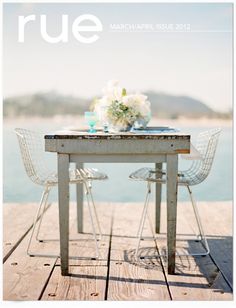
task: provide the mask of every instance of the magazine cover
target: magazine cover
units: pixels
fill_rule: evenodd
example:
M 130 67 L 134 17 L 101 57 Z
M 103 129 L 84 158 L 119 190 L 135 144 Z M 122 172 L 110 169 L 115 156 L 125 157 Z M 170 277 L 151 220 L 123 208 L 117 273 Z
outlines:
M 233 210 L 233 125 L 233 3 L 217 2 L 112 2 L 79 2 L 19 2 L 4 1 L 2 6 L 3 58 L 2 64 L 3 136 L 3 233 L 2 241 L 3 261 L 3 301 L 79 301 L 233 301 Z

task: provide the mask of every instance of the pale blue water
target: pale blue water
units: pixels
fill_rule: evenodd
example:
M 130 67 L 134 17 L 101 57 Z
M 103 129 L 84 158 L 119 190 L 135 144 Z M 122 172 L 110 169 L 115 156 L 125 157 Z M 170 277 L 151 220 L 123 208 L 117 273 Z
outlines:
M 17 140 L 13 129 L 20 125 L 16 123 L 11 124 L 5 124 L 3 130 L 3 192 L 4 202 L 38 202 L 43 189 L 31 182 L 25 173 L 19 151 Z M 233 180 L 232 147 L 232 128 L 226 126 L 222 131 L 219 142 L 214 163 L 210 174 L 206 181 L 192 188 L 197 200 L 208 201 L 217 201 L 233 200 L 233 194 L 232 185 Z M 94 195 L 97 201 L 127 202 L 143 202 L 146 185 L 142 183 L 129 180 L 128 175 L 137 168 L 145 166 L 151 166 L 151 164 L 129 164 L 93 164 L 92 166 L 100 169 L 108 174 L 110 180 L 94 184 Z M 49 132 L 61 128 L 61 125 L 55 123 L 49 121 L 43 124 L 37 122 L 33 125 L 26 122 L 21 126 L 43 132 Z M 187 128 L 181 128 L 181 131 L 191 133 L 193 142 L 196 136 L 199 132 L 209 129 L 205 127 L 196 128 L 191 127 Z M 179 188 L 179 201 L 189 200 L 184 188 Z M 56 155 L 53 153 L 48 153 L 48 159 L 49 163 L 56 167 Z M 50 195 L 51 200 L 57 200 L 57 191 L 55 188 Z M 71 189 L 71 199 L 75 201 L 75 190 L 73 186 Z M 180 161 L 180 168 L 185 166 L 187 162 Z M 165 197 L 165 193 L 163 193 L 163 200 Z

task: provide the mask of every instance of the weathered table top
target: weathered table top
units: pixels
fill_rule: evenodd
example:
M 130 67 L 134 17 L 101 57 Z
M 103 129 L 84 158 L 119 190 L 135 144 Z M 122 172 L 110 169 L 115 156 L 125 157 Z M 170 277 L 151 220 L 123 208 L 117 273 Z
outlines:
M 167 129 L 163 132 L 157 132 L 151 129 L 150 132 L 138 130 L 137 131 L 113 133 L 105 133 L 101 130 L 94 133 L 90 133 L 86 130 L 79 129 L 81 130 L 62 130 L 45 135 L 45 147 L 46 151 L 55 152 L 76 154 L 101 154 L 105 155 L 116 154 L 146 154 L 150 155 L 164 154 L 186 154 L 190 152 L 190 135 L 178 132 L 174 129 Z
M 190 134 L 185 134 L 171 130 L 169 131 L 165 131 L 158 133 L 152 130 L 143 132 L 138 130 L 133 132 L 105 133 L 102 131 L 98 131 L 95 133 L 90 133 L 86 130 L 75 131 L 71 130 L 62 130 L 51 133 L 45 135 L 45 139 L 80 139 L 78 140 L 85 139 L 98 139 L 96 140 L 105 139 L 122 139 L 127 140 L 134 139 L 132 140 L 149 139 L 156 139 L 161 140 L 165 139 L 170 140 L 176 139 L 177 140 L 190 140 Z

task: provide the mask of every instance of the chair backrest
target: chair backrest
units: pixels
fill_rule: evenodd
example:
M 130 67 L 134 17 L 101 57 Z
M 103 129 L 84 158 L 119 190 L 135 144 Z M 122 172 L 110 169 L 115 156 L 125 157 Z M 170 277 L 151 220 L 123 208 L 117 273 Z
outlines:
M 44 185 L 47 178 L 49 174 L 49 172 L 45 165 L 44 155 L 43 140 L 42 136 L 38 133 L 26 129 L 20 128 L 15 128 L 15 132 L 17 136 L 20 148 L 21 155 L 24 165 L 27 174 L 31 180 L 35 183 L 40 185 Z
M 201 160 L 194 160 L 191 166 L 187 171 L 186 174 L 188 178 L 189 176 L 189 184 L 191 185 L 195 185 L 201 183 L 209 175 L 213 162 L 221 130 L 220 128 L 215 128 L 217 129 L 213 129 L 200 133 L 198 136 L 196 144 L 196 148 L 200 154 L 201 156 Z

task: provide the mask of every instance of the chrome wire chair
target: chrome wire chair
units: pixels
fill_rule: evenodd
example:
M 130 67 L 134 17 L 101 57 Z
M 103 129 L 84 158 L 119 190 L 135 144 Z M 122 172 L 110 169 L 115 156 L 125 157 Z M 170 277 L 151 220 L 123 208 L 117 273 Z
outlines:
M 46 166 L 45 154 L 43 144 L 43 138 L 39 133 L 29 130 L 21 128 L 16 128 L 15 132 L 17 136 L 20 148 L 21 155 L 26 172 L 29 178 L 36 184 L 45 187 L 34 219 L 32 230 L 27 249 L 27 255 L 34 256 L 57 257 L 54 255 L 34 253 L 30 251 L 30 248 L 38 220 L 39 222 L 36 234 L 36 240 L 43 242 L 44 240 L 38 238 L 44 214 L 46 210 L 47 202 L 49 194 L 52 188 L 58 185 L 58 177 L 56 172 L 49 170 Z M 100 239 L 102 235 L 97 213 L 91 189 L 92 187 L 92 181 L 97 180 L 105 180 L 108 178 L 106 174 L 102 173 L 95 169 L 91 168 L 86 168 L 82 169 L 77 169 L 69 170 L 70 179 L 70 183 L 73 184 L 81 183 L 85 185 L 85 190 L 91 223 L 96 252 L 96 257 L 100 256 L 96 231 L 93 215 L 94 214 L 100 237 Z M 49 239 L 44 241 L 50 241 Z
M 191 255 L 195 256 L 200 255 L 207 255 L 210 251 L 208 243 L 206 238 L 204 232 L 199 214 L 195 200 L 194 200 L 192 191 L 189 186 L 191 186 L 199 184 L 205 180 L 209 174 L 211 169 L 214 158 L 221 129 L 218 128 L 207 131 L 200 133 L 197 139 L 195 152 L 197 150 L 199 154 L 198 159 L 194 159 L 188 169 L 183 171 L 178 171 L 178 185 L 186 187 L 190 197 L 195 216 L 199 231 L 198 240 L 199 238 L 205 251 L 200 253 L 190 253 L 180 254 L 176 252 L 176 255 L 180 256 L 185 255 Z M 148 211 L 149 200 L 151 192 L 151 187 L 152 183 L 166 184 L 167 180 L 166 177 L 166 173 L 164 170 L 149 168 L 142 168 L 130 174 L 129 178 L 133 180 L 142 181 L 147 182 L 147 192 L 146 197 L 138 230 L 138 242 L 136 250 L 136 258 L 140 257 L 139 256 L 139 252 L 140 242 L 142 238 L 143 229 Z M 181 158 L 191 159 L 191 153 L 188 157 L 188 153 L 187 155 L 181 155 Z M 162 256 L 160 254 L 156 256 Z

